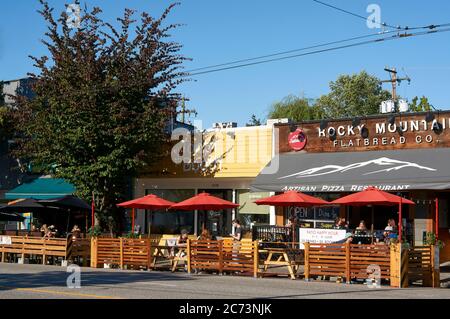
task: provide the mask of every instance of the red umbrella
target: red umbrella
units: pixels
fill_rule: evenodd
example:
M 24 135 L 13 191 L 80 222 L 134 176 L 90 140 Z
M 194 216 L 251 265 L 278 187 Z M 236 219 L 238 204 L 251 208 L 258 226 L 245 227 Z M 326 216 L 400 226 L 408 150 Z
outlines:
M 134 219 L 135 213 L 135 209 L 142 209 L 155 210 L 166 209 L 174 205 L 174 203 L 161 198 L 153 194 L 151 194 L 143 197 L 124 202 L 117 204 L 117 206 L 127 208 L 132 208 L 132 231 L 134 231 L 135 217 Z
M 276 195 L 270 197 L 264 198 L 254 201 L 258 205 L 268 205 L 284 207 L 296 206 L 297 207 L 307 207 L 323 205 L 329 205 L 330 203 L 326 201 L 297 191 L 291 190 L 292 191 L 287 191 L 282 194 Z M 292 226 L 292 231 L 295 232 L 295 228 L 296 227 Z M 294 247 L 294 240 L 291 245 Z
M 282 194 L 276 195 L 270 197 L 259 199 L 254 202 L 258 205 L 268 205 L 286 207 L 293 206 L 302 207 L 306 207 L 322 205 L 329 205 L 330 203 L 324 200 L 299 192 L 291 190 L 286 192 Z
M 402 204 L 407 204 L 412 205 L 416 204 L 413 201 L 382 191 L 372 186 L 370 186 L 364 190 L 360 192 L 348 195 L 338 199 L 332 202 L 334 204 L 344 204 L 354 206 L 376 205 L 385 206 L 390 206 L 399 205 L 399 239 L 401 243 L 402 229 Z M 372 222 L 373 220 L 373 209 L 372 211 Z M 372 223 L 372 229 L 373 227 L 373 221 Z
M 231 202 L 211 195 L 207 193 L 200 193 L 200 194 L 171 206 L 170 209 L 189 210 L 218 210 L 232 208 L 236 208 L 240 205 Z

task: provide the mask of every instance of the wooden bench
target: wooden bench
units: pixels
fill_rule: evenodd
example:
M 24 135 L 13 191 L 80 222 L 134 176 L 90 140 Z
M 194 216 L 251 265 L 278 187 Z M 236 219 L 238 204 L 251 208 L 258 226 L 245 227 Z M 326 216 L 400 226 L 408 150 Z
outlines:
M 0 245 L 1 261 L 5 262 L 7 254 L 11 254 L 20 255 L 23 261 L 26 256 L 40 256 L 42 259 L 42 264 L 46 264 L 48 257 L 60 257 L 64 260 L 67 260 L 69 254 L 68 247 L 69 239 L 63 238 L 47 238 L 20 236 L 10 236 L 11 240 L 11 244 L 6 244 Z

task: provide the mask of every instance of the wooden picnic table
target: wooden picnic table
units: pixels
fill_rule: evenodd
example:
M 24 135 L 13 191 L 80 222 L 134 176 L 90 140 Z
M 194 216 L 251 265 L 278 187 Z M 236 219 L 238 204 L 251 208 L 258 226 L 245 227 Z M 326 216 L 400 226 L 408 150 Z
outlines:
M 258 251 L 261 253 L 267 253 L 267 257 L 264 262 L 264 268 L 262 274 L 268 273 L 267 272 L 269 265 L 285 266 L 288 270 L 291 279 L 295 280 L 299 267 L 295 260 L 291 258 L 291 254 L 289 254 L 290 248 L 265 248 Z
M 171 267 L 172 272 L 174 272 L 180 261 L 187 261 L 187 245 L 169 245 L 153 245 L 154 251 L 152 258 L 153 258 L 152 263 L 152 267 L 155 268 L 156 264 L 158 258 L 170 259 Z
M 186 263 L 188 259 L 187 258 L 187 245 L 179 245 L 177 246 L 172 246 L 172 247 L 176 252 L 172 260 L 172 271 L 173 273 L 176 269 L 178 265 L 179 261 L 183 261 Z

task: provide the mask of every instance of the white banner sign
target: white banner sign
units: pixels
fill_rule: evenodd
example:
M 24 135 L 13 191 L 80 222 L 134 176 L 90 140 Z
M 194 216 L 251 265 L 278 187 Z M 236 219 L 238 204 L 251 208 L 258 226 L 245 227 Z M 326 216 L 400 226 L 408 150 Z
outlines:
M 332 243 L 340 241 L 344 239 L 346 234 L 346 230 L 330 229 L 326 229 L 304 228 L 300 228 L 299 235 L 300 249 L 304 249 L 304 244 L 302 244 L 306 242 L 313 243 Z
M 11 239 L 11 237 L 9 236 L 0 236 L 0 245 L 10 245 L 12 244 Z

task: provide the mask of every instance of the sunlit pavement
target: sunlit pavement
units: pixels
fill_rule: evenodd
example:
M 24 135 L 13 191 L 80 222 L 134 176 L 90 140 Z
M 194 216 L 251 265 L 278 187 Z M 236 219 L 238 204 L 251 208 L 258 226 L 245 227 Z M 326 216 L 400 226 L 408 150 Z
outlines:
M 105 269 L 81 268 L 81 288 L 68 288 L 66 282 L 69 275 L 64 267 L 54 266 L 7 264 L 0 264 L 0 298 L 31 298 L 35 299 L 44 298 L 83 298 L 92 299 L 135 298 L 180 298 L 184 299 L 205 298 L 221 298 L 225 299 L 238 298 L 298 298 L 302 299 L 311 298 L 329 298 L 334 299 L 377 298 L 443 298 L 450 299 L 450 289 L 446 288 L 435 289 L 429 288 L 419 288 L 393 289 L 386 286 L 369 289 L 365 284 L 339 284 L 332 282 L 293 280 L 285 278 L 256 278 L 241 276 L 195 275 L 191 275 L 181 272 L 175 273 L 156 271 L 133 271 Z

